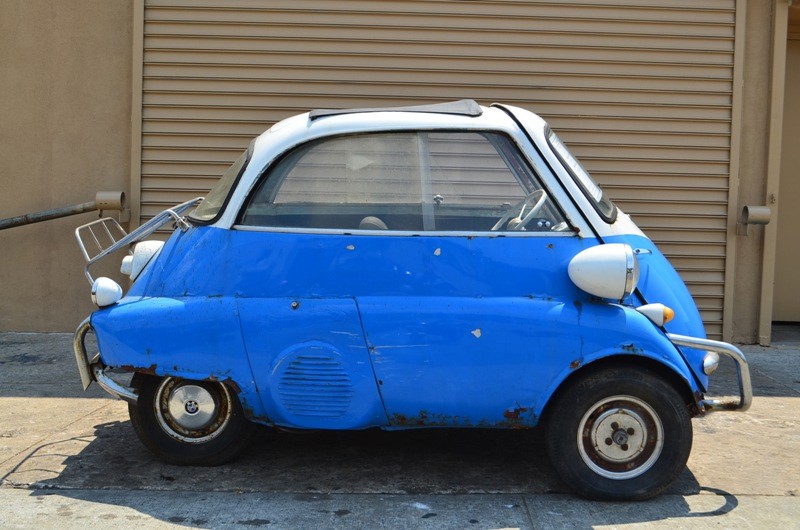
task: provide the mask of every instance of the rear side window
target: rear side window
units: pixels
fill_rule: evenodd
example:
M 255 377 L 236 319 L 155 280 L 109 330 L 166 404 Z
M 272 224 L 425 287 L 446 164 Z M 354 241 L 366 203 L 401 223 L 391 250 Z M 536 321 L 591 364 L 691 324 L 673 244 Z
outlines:
M 502 231 L 522 228 L 511 222 L 525 205 L 530 213 L 535 204 L 538 209 L 525 225 L 525 230 L 551 230 L 558 225 L 563 226 L 564 219 L 512 142 L 501 134 L 485 132 L 441 131 L 420 131 L 354 135 L 329 138 L 301 146 L 277 163 L 259 184 L 249 200 L 240 218 L 240 224 L 252 226 L 347 230 L 434 231 Z

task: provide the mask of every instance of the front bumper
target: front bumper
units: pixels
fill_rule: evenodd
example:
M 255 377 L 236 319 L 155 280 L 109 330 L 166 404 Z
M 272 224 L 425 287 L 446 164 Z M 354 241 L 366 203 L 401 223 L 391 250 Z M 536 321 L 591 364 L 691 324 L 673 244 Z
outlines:
M 683 346 L 701 350 L 711 351 L 728 357 L 734 360 L 736 364 L 739 389 L 739 402 L 722 401 L 710 399 L 701 400 L 699 404 L 708 413 L 718 411 L 745 411 L 750 408 L 752 401 L 752 389 L 749 366 L 744 354 L 737 347 L 724 342 L 667 333 L 669 340 L 676 346 Z
M 113 396 L 132 404 L 136 404 L 138 397 L 134 390 L 123 386 L 112 379 L 105 373 L 106 367 L 101 360 L 98 353 L 90 360 L 86 351 L 85 338 L 88 333 L 93 330 L 88 316 L 78 327 L 74 335 L 73 342 L 73 347 L 77 364 L 84 390 L 88 388 L 92 381 L 96 381 L 104 390 Z

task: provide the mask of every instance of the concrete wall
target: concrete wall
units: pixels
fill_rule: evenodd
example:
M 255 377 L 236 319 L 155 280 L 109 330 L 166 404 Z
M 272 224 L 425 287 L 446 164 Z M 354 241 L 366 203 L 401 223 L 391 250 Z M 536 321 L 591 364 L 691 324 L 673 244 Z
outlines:
M 0 194 L 0 218 L 92 200 L 97 190 L 114 189 L 128 191 L 130 158 L 132 0 L 72 0 L 66 3 L 49 0 L 4 0 L 0 6 Z M 77 225 L 97 218 L 95 213 L 0 231 L 0 331 L 70 331 L 95 307 L 90 303 L 88 282 L 83 277 L 83 262 L 72 233 Z

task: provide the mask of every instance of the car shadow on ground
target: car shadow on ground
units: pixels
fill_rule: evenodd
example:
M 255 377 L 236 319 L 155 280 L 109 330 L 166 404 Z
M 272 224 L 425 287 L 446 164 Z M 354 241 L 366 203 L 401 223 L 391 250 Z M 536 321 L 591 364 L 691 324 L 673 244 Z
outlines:
M 95 438 L 86 438 L 85 446 L 62 459 L 63 469 L 54 477 L 37 484 L 41 487 L 103 489 L 159 489 L 181 491 L 222 491 L 300 493 L 464 494 L 475 493 L 540 493 L 568 491 L 555 474 L 545 454 L 541 432 L 535 429 L 523 431 L 432 429 L 386 432 L 380 430 L 285 432 L 260 427 L 244 455 L 229 464 L 213 467 L 182 467 L 162 463 L 142 446 L 128 421 L 115 421 L 95 426 Z M 53 454 L 70 454 L 53 447 L 47 451 Z M 21 462 L 20 472 L 33 463 Z M 42 457 L 33 453 L 28 460 Z
M 78 439 L 85 445 L 75 452 L 60 451 L 56 441 L 40 451 L 59 459 L 61 471 L 31 485 L 33 495 L 56 494 L 64 497 L 97 502 L 96 490 L 132 490 L 170 492 L 177 497 L 192 493 L 216 494 L 222 492 L 273 494 L 290 494 L 290 499 L 307 500 L 310 495 L 342 499 L 334 494 L 370 494 L 395 495 L 402 499 L 430 495 L 445 495 L 449 498 L 473 494 L 517 495 L 528 500 L 530 513 L 555 510 L 568 518 L 570 513 L 583 514 L 578 520 L 585 521 L 588 512 L 594 524 L 618 524 L 719 515 L 734 510 L 739 502 L 730 494 L 714 491 L 720 497 L 712 512 L 698 513 L 683 496 L 705 492 L 688 468 L 665 494 L 647 503 L 659 509 L 641 510 L 642 503 L 600 503 L 583 500 L 571 494 L 557 476 L 545 453 L 542 432 L 538 429 L 519 431 L 434 429 L 388 432 L 374 430 L 355 432 L 318 431 L 306 433 L 278 432 L 265 428 L 260 429 L 249 449 L 235 462 L 215 467 L 181 467 L 161 463 L 138 442 L 129 421 L 114 421 L 95 426 L 95 438 Z M 162 506 L 149 507 L 132 495 L 114 496 L 112 504 L 125 506 L 169 522 Z M 3 478 L 15 483 L 14 476 L 29 467 L 41 469 L 44 455 L 35 452 Z

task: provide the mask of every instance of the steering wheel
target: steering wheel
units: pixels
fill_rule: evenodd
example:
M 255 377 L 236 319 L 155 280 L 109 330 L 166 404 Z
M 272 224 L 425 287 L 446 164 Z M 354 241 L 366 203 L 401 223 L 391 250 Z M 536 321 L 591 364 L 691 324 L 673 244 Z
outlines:
M 508 221 L 508 229 L 518 231 L 523 230 L 527 223 L 540 211 L 548 197 L 544 189 L 539 189 L 529 194 L 522 200 L 510 207 L 506 212 L 490 230 L 495 231 L 500 230 L 503 225 Z M 526 208 L 531 204 L 531 208 L 526 214 Z M 517 210 L 519 210 L 518 214 L 513 219 L 512 217 Z

